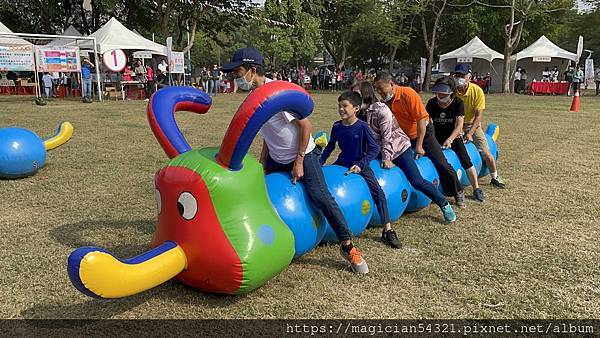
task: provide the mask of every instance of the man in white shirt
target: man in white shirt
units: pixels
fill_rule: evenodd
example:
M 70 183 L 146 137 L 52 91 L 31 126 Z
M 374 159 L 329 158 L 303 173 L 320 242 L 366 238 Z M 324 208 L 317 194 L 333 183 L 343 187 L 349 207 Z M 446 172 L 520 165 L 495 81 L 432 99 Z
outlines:
M 267 174 L 275 172 L 291 172 L 293 184 L 302 179 L 308 194 L 316 208 L 320 210 L 328 221 L 341 243 L 340 253 L 351 265 L 354 272 L 359 273 L 368 273 L 368 266 L 361 253 L 352 243 L 351 235 L 345 219 L 339 207 L 327 187 L 319 159 L 319 155 L 314 152 L 315 145 L 311 135 L 312 126 L 308 118 L 300 120 L 288 112 L 279 112 L 263 125 L 260 132 L 264 139 L 260 160 L 264 167 Z M 230 63 L 220 67 L 225 72 L 232 72 L 239 89 L 247 91 L 272 81 L 266 77 L 261 53 L 256 49 L 248 47 L 237 50 L 234 54 Z
M 162 59 L 158 66 L 158 70 L 162 71 L 160 72 L 164 74 L 168 73 L 167 72 L 167 70 L 168 66 L 167 63 L 165 59 Z
M 519 66 L 514 74 L 514 84 L 513 89 L 514 93 L 520 93 L 521 89 L 520 87 L 521 85 L 521 70 Z

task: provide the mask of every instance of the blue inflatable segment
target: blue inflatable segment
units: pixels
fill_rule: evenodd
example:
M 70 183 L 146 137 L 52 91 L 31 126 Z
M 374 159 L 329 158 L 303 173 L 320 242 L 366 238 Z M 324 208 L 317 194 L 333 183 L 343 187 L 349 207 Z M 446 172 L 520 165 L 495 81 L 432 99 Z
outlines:
M 353 174 L 345 175 L 348 169 L 337 165 L 323 166 L 323 171 L 328 188 L 337 203 L 341 209 L 350 230 L 353 236 L 358 236 L 365 230 L 373 214 L 374 204 L 367 185 L 363 178 L 358 174 Z M 326 226 L 326 231 L 323 242 L 337 242 L 338 240 L 329 223 L 324 219 Z
M 321 242 L 325 233 L 325 226 L 321 212 L 315 209 L 301 181 L 294 185 L 291 181 L 291 175 L 288 173 L 273 173 L 265 176 L 266 187 L 272 204 L 279 216 L 292 232 L 295 240 L 295 257 L 298 257 L 312 250 L 315 246 Z
M 465 171 L 462 167 L 459 159 L 455 152 L 451 149 L 447 149 L 443 150 L 444 155 L 448 162 L 454 170 L 456 173 L 458 178 L 461 183 L 461 185 L 463 184 L 463 180 L 462 179 L 467 176 Z M 443 190 L 441 183 L 439 186 L 439 190 L 443 193 L 446 194 Z M 468 176 L 466 181 L 468 182 Z
M 44 166 L 46 158 L 46 150 L 41 138 L 33 132 L 26 129 L 16 127 L 0 128 L 0 178 L 9 179 L 22 178 L 36 173 L 38 169 Z
M 439 186 L 439 176 L 432 162 L 426 157 L 422 157 L 415 161 L 420 172 L 422 177 L 426 180 L 434 184 L 436 188 Z M 431 199 L 430 199 L 421 192 L 416 190 L 411 186 L 411 193 L 408 204 L 406 210 L 410 212 L 416 211 L 426 207 L 431 203 Z
M 476 147 L 472 142 L 469 142 L 465 144 L 465 148 L 467 149 L 468 154 L 475 169 L 476 174 L 477 173 L 481 170 L 482 164 L 482 159 Z M 467 184 L 461 181 L 464 185 L 468 185 L 468 177 L 466 179 Z
M 487 140 L 490 151 L 495 160 L 497 160 L 498 156 L 498 152 L 496 143 L 490 135 L 486 133 L 485 135 Z M 489 175 L 489 169 L 486 164 L 483 160 L 482 166 L 480 170 L 478 175 L 479 177 L 483 177 Z
M 399 168 L 395 166 L 390 169 L 385 169 L 381 168 L 381 160 L 372 160 L 370 165 L 378 181 L 378 182 L 385 194 L 387 202 L 389 216 L 391 221 L 393 222 L 399 219 L 404 211 L 406 210 L 411 192 L 411 187 L 405 175 Z M 375 204 L 373 207 L 373 215 L 370 222 L 370 225 L 382 225 L 381 218 Z

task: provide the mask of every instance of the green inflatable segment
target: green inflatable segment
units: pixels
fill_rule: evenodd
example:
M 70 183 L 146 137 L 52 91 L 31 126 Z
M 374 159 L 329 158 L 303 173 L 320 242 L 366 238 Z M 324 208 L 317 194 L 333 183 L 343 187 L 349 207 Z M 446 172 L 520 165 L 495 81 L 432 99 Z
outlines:
M 174 166 L 185 167 L 198 173 L 203 179 L 208 188 L 217 216 L 225 234 L 235 250 L 242 264 L 243 272 L 243 281 L 236 294 L 246 293 L 260 286 L 284 270 L 290 263 L 294 255 L 294 238 L 292 233 L 279 217 L 271 206 L 267 193 L 262 166 L 256 159 L 249 155 L 245 156 L 242 169 L 235 171 L 222 167 L 215 159 L 218 151 L 216 147 L 188 151 L 167 162 L 167 166 Z

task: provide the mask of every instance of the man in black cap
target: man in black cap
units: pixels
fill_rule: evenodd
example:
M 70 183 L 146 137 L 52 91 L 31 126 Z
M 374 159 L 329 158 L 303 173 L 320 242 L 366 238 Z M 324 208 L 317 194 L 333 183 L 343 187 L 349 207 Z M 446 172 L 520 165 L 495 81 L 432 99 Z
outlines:
M 456 65 L 453 75 L 457 85 L 457 96 L 462 99 L 464 106 L 464 127 L 465 139 L 474 143 L 489 169 L 491 178 L 491 184 L 498 188 L 505 189 L 505 183 L 498 174 L 495 160 L 490 151 L 482 126 L 482 117 L 485 106 L 485 95 L 482 89 L 477 85 L 470 82 L 471 78 L 471 68 L 470 64 L 460 63 Z
M 314 152 L 315 146 L 311 133 L 312 126 L 308 118 L 300 120 L 290 113 L 284 111 L 276 114 L 262 126 L 260 132 L 264 140 L 260 160 L 264 167 L 266 174 L 277 172 L 291 172 L 294 185 L 299 180 L 303 180 L 305 188 L 315 207 L 320 210 L 328 221 L 341 243 L 340 253 L 351 265 L 354 272 L 359 273 L 368 273 L 368 266 L 361 253 L 352 243 L 351 234 L 340 208 L 327 188 L 319 159 L 319 155 Z M 246 47 L 234 52 L 231 62 L 221 67 L 224 72 L 232 72 L 239 89 L 247 91 L 273 81 L 265 76 L 265 70 L 261 53 L 254 48 Z

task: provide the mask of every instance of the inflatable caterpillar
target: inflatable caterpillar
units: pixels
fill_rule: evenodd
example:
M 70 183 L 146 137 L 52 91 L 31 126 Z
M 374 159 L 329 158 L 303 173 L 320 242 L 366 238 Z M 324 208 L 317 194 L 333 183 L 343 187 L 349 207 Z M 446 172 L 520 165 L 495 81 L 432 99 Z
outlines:
M 73 285 L 84 294 L 94 297 L 117 298 L 132 295 L 156 286 L 174 277 L 186 284 L 207 292 L 234 294 L 246 293 L 262 285 L 286 268 L 293 258 L 314 248 L 322 239 L 326 232 L 327 223 L 308 200 L 301 183 L 293 185 L 288 174 L 271 174 L 265 178 L 261 164 L 246 152 L 262 125 L 278 112 L 287 111 L 302 119 L 310 115 L 313 109 L 313 101 L 305 90 L 294 84 L 282 81 L 274 81 L 255 89 L 239 107 L 231 122 L 219 148 L 191 149 L 175 123 L 174 112 L 183 110 L 203 114 L 210 110 L 211 98 L 203 92 L 190 87 L 172 87 L 159 90 L 151 97 L 147 111 L 151 129 L 170 160 L 155 176 L 158 216 L 157 225 L 150 251 L 128 260 L 119 260 L 106 250 L 95 247 L 83 247 L 72 252 L 68 259 L 68 274 Z M 358 227 L 353 223 L 368 223 L 373 215 L 372 202 L 365 184 L 359 175 L 344 175 L 346 169 L 336 166 L 325 166 L 324 170 L 329 189 L 333 191 L 353 231 Z M 387 194 L 389 186 L 404 186 L 399 198 L 407 205 L 409 197 L 409 185 L 400 170 L 383 170 L 373 165 Z
M 14 179 L 26 177 L 34 174 L 45 165 L 46 156 L 46 152 L 66 143 L 71 137 L 73 133 L 73 126 L 68 122 L 59 123 L 56 135 L 43 140 L 35 133 L 27 129 L 16 127 L 0 128 L 0 178 L 5 179 Z

